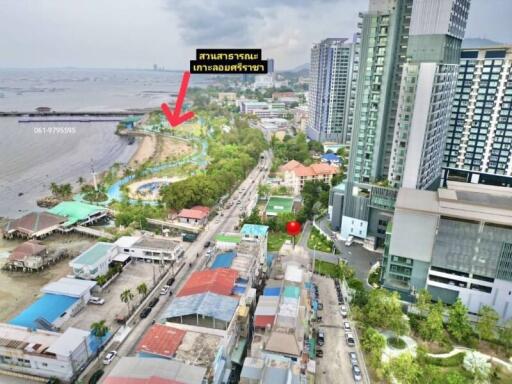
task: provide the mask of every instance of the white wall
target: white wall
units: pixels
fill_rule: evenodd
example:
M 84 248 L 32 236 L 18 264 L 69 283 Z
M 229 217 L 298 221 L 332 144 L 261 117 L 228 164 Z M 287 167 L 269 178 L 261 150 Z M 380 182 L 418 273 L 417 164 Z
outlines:
M 340 232 L 342 240 L 347 240 L 348 237 L 351 236 L 357 237 L 363 239 L 367 237 L 367 232 L 368 222 L 346 216 L 343 216 L 342 219 L 341 228 Z

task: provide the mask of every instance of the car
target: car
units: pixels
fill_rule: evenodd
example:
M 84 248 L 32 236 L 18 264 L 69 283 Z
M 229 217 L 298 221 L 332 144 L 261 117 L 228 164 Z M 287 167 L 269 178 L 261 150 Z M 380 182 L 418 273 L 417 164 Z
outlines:
M 211 241 L 207 241 L 206 243 L 205 241 L 204 248 L 208 248 L 211 244 Z
M 355 381 L 355 382 L 359 382 L 362 380 L 362 376 L 361 371 L 358 365 L 353 365 L 352 370 L 353 377 Z
M 172 286 L 175 281 L 175 279 L 176 278 L 172 277 L 167 281 L 167 285 L 170 286 Z
M 354 347 L 355 345 L 355 340 L 352 333 L 348 333 L 348 331 L 345 335 L 346 342 L 349 347 Z
M 109 365 L 113 361 L 117 354 L 117 351 L 113 350 L 111 351 L 110 351 L 104 356 L 103 363 L 105 365 Z
M 354 352 L 348 352 L 349 358 L 350 361 L 352 366 L 357 365 L 358 363 L 357 354 Z
M 320 301 L 317 302 L 318 306 L 318 310 L 323 310 L 323 303 Z
M 325 341 L 325 336 L 324 332 L 319 330 L 318 332 L 317 339 L 317 344 L 320 346 L 324 345 Z
M 206 253 L 207 255 L 211 255 L 212 251 L 213 252 L 211 248 L 209 248 Z
M 93 296 L 91 296 L 88 303 L 98 305 L 103 305 L 105 302 L 105 300 L 101 298 Z
M 317 349 L 316 352 L 316 357 L 322 358 L 323 356 L 323 350 L 319 349 Z
M 239 199 L 236 204 L 239 205 L 241 204 L 241 202 Z
M 158 303 L 159 299 L 160 298 L 156 297 L 152 299 L 148 305 L 148 307 L 151 307 L 152 308 Z
M 143 309 L 140 313 L 139 317 L 142 319 L 146 318 L 148 316 L 152 309 L 151 307 L 147 307 Z
M 346 241 L 345 244 L 345 246 L 350 247 L 352 245 L 354 237 L 353 236 L 349 236 Z
M 348 321 L 344 321 L 346 322 L 343 322 L 343 325 L 344 329 L 346 332 L 351 330 L 351 327 L 349 322 Z
M 168 294 L 168 293 L 170 289 L 171 288 L 167 285 L 165 285 L 161 288 L 160 293 L 160 295 L 164 295 Z
M 348 314 L 347 307 L 345 305 L 341 305 L 340 311 L 341 315 L 343 318 L 347 318 Z

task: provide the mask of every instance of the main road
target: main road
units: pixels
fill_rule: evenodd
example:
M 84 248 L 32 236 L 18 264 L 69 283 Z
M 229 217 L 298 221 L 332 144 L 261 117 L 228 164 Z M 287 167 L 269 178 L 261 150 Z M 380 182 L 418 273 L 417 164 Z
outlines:
M 125 330 L 129 333 L 120 343 L 115 336 L 108 342 L 103 351 L 84 371 L 79 378 L 86 384 L 92 374 L 100 369 L 104 370 L 103 378 L 107 376 L 119 357 L 131 355 L 143 335 L 150 326 L 161 319 L 164 311 L 174 296 L 159 296 L 160 290 L 171 276 L 175 275 L 175 281 L 171 289 L 173 293 L 179 291 L 191 273 L 203 269 L 207 262 L 204 252 L 206 243 L 210 241 L 219 233 L 232 232 L 239 227 L 241 216 L 249 213 L 257 198 L 258 185 L 267 177 L 271 164 L 271 151 L 265 151 L 258 164 L 224 204 L 225 209 L 219 208 L 217 215 L 206 227 L 196 240 L 186 250 L 180 265 L 179 271 L 175 274 L 177 268 L 171 269 L 167 272 L 127 322 Z M 147 318 L 141 320 L 138 313 L 155 297 L 161 298 Z M 104 366 L 102 362 L 104 355 L 113 348 L 117 349 L 118 356 L 110 365 Z

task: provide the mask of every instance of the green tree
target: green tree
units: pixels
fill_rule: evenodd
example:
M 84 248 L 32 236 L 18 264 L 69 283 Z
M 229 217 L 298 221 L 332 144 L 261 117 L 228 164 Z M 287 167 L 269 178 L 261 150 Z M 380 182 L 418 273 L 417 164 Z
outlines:
M 389 291 L 382 289 L 375 289 L 369 292 L 368 301 L 364 308 L 365 318 L 366 322 L 372 326 L 386 328 L 392 330 L 398 337 L 404 334 L 408 331 L 408 323 L 402 310 L 402 305 L 397 292 L 390 293 Z
M 128 309 L 128 313 L 130 313 L 131 312 L 130 303 L 134 298 L 134 294 L 132 293 L 130 289 L 126 289 L 120 294 L 120 298 L 123 303 L 127 304 Z
M 97 277 L 96 280 L 97 283 L 100 287 L 106 284 L 107 280 L 107 277 L 105 275 L 101 275 Z
M 391 360 L 386 364 L 384 369 L 384 373 L 387 379 L 391 382 L 395 379 L 397 383 L 404 384 L 419 384 L 422 370 L 419 364 L 418 364 L 410 353 L 404 353 Z
M 470 336 L 472 332 L 472 329 L 469 321 L 467 308 L 458 297 L 456 301 L 452 306 L 449 311 L 449 316 L 447 326 L 447 328 L 451 335 L 459 342 L 460 342 Z
M 420 290 L 419 289 L 415 306 L 418 311 L 420 316 L 425 317 L 427 317 L 430 312 L 432 308 L 432 297 L 428 290 L 424 288 Z
M 476 325 L 476 331 L 480 339 L 488 339 L 486 340 L 494 339 L 497 325 L 499 318 L 498 313 L 491 307 L 487 305 L 483 305 L 480 309 L 478 313 L 479 319 Z
M 441 301 L 438 301 L 435 306 L 433 306 L 427 315 L 427 317 L 420 322 L 419 332 L 422 338 L 429 341 L 439 341 L 442 339 L 444 330 L 443 323 L 443 305 Z
M 144 297 L 147 295 L 148 291 L 148 285 L 147 287 L 146 283 L 143 282 L 137 286 L 137 290 L 138 294 Z
M 512 319 L 509 319 L 504 325 L 503 327 L 499 329 L 499 335 L 500 339 L 503 343 L 505 348 L 508 352 L 512 351 Z
M 85 182 L 85 180 L 81 175 L 79 178 L 78 176 L 77 182 L 80 186 L 81 185 Z
M 94 337 L 96 337 L 99 341 L 108 334 L 109 330 L 109 328 L 106 324 L 106 320 L 100 320 L 100 321 L 92 323 L 90 327 L 91 333 Z
M 361 345 L 364 351 L 368 354 L 369 360 L 370 365 L 375 368 L 379 367 L 380 365 L 383 351 L 386 345 L 386 341 L 385 337 L 372 327 L 368 327 L 363 329 L 361 340 Z
M 258 195 L 261 197 L 265 197 L 270 193 L 271 189 L 270 185 L 266 184 L 259 184 L 258 187 Z

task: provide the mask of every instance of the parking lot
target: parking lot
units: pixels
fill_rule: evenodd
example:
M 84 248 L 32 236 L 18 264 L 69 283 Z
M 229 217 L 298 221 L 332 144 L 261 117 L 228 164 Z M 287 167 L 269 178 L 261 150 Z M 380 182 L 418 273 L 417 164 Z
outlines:
M 319 297 L 324 309 L 318 312 L 322 319 L 319 323 L 318 328 L 324 332 L 325 338 L 324 345 L 316 348 L 323 350 L 323 358 L 317 358 L 316 377 L 315 382 L 320 384 L 341 383 L 353 383 L 355 382 L 352 372 L 352 365 L 349 358 L 349 352 L 356 352 L 356 349 L 347 345 L 345 338 L 345 332 L 343 328 L 343 322 L 349 320 L 342 318 L 339 304 L 334 282 L 331 278 L 314 275 L 313 282 L 318 285 Z
M 117 329 L 119 326 L 115 321 L 116 314 L 123 314 L 127 313 L 127 305 L 121 301 L 120 296 L 124 290 L 130 289 L 134 296 L 133 300 L 130 304 L 131 307 L 136 306 L 140 302 L 141 298 L 137 291 L 137 286 L 144 282 L 147 286 L 149 291 L 153 285 L 153 272 L 158 283 L 160 268 L 158 264 L 140 262 L 132 262 L 126 266 L 121 274 L 107 287 L 97 296 L 103 298 L 106 302 L 102 305 L 97 305 L 89 304 L 75 316 L 69 319 L 65 324 L 65 328 L 72 327 L 88 330 L 92 323 L 102 320 L 105 320 L 108 327 L 112 330 Z

